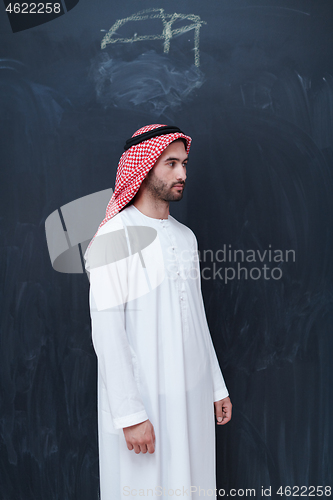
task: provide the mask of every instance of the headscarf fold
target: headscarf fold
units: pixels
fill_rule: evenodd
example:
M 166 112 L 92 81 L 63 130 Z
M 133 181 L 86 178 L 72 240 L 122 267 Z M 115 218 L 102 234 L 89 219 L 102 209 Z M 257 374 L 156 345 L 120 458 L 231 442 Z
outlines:
M 134 197 L 138 191 L 142 182 L 161 154 L 173 141 L 183 138 L 186 142 L 186 152 L 189 153 L 192 138 L 181 132 L 176 132 L 156 136 L 132 146 L 123 153 L 120 159 L 117 170 L 115 188 L 111 198 L 107 206 L 105 217 L 99 226 L 97 231 L 87 248 L 88 251 L 96 236 L 100 228 L 113 217 L 121 211 Z M 140 128 L 131 136 L 134 137 L 166 125 L 154 124 Z

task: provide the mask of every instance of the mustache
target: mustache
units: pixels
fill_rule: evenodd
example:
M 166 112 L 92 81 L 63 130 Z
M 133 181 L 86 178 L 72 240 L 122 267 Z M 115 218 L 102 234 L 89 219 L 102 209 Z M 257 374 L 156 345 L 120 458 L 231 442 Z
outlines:
M 181 182 L 174 183 L 172 187 L 176 186 L 177 185 L 181 185 L 185 186 L 185 181 Z

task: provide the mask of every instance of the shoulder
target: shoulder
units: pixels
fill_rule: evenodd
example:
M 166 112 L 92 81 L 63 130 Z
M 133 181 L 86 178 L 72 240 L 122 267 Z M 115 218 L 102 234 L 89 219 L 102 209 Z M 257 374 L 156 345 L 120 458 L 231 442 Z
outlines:
M 170 219 L 172 224 L 176 231 L 178 231 L 185 237 L 187 241 L 189 246 L 197 245 L 197 239 L 195 234 L 191 228 L 180 222 L 170 215 Z
M 86 270 L 89 271 L 94 268 L 122 259 L 128 255 L 128 246 L 127 237 L 124 228 L 124 222 L 120 212 L 101 226 L 94 237 L 90 247 L 88 247 L 84 255 L 84 258 L 86 262 Z
M 114 216 L 101 227 L 98 231 L 98 235 L 100 236 L 116 230 L 122 229 L 124 226 L 123 218 L 121 214 L 121 212 L 120 212 Z

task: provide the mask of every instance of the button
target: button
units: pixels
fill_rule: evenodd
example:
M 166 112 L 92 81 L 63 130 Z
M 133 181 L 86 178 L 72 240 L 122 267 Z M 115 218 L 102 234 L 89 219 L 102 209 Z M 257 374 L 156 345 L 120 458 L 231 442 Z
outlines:
M 183 300 L 183 297 L 181 295 L 180 300 Z
M 178 270 L 177 272 L 178 276 L 180 274 Z

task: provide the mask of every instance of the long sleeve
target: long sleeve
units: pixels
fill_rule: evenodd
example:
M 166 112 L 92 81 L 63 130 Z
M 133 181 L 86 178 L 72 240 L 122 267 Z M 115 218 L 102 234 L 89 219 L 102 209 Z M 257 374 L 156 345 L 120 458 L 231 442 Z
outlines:
M 196 280 L 197 287 L 198 299 L 200 306 L 202 317 L 204 318 L 205 332 L 209 353 L 211 365 L 213 383 L 214 391 L 214 402 L 218 401 L 225 398 L 229 395 L 221 370 L 219 364 L 209 329 L 205 311 L 201 288 L 201 281 L 200 266 L 198 252 L 198 245 L 196 237 L 193 232 L 194 238 L 194 264 L 196 271 L 196 275 L 198 278 Z
M 113 241 L 109 239 L 98 241 L 99 258 L 104 255 L 105 264 L 95 268 L 87 263 L 86 267 L 90 274 L 90 310 L 92 325 L 92 336 L 93 344 L 98 360 L 99 371 L 107 393 L 107 397 L 114 427 L 117 429 L 130 426 L 145 421 L 148 417 L 139 391 L 136 369 L 136 356 L 129 343 L 126 331 L 126 304 L 128 296 L 128 259 L 124 258 L 113 263 L 107 248 Z

